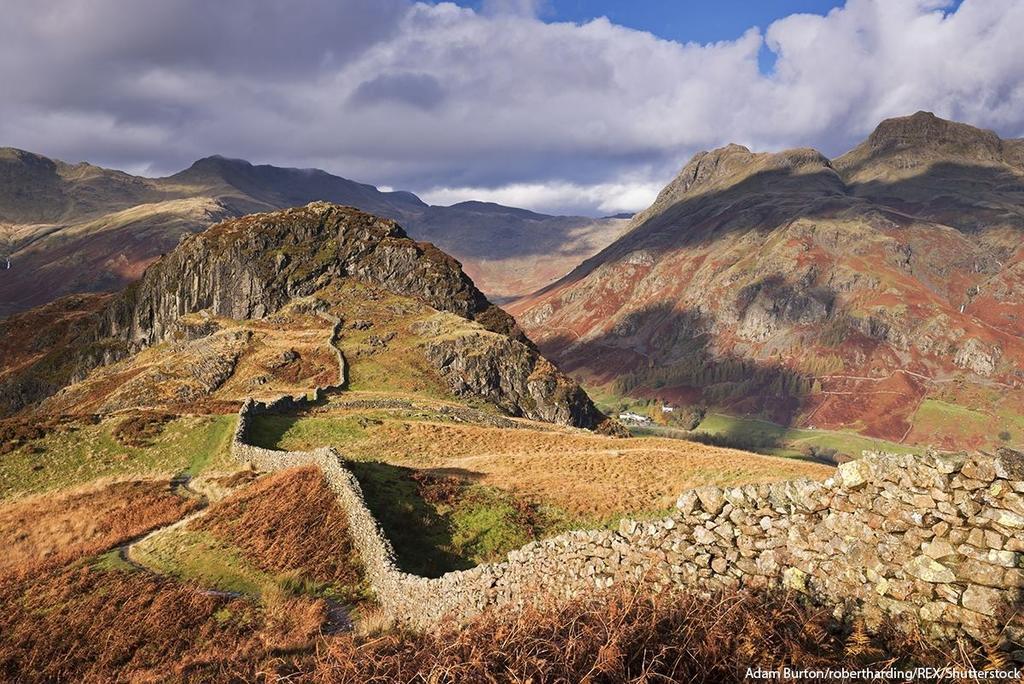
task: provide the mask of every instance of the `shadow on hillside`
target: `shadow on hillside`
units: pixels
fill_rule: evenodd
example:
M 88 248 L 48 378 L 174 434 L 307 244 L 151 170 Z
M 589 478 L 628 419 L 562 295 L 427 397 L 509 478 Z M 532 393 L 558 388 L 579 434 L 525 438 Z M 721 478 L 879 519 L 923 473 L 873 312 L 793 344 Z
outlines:
M 474 563 L 449 551 L 453 544 L 453 532 L 450 520 L 422 496 L 419 483 L 414 478 L 415 470 L 376 461 L 349 461 L 347 465 L 360 483 L 367 506 L 393 545 L 399 566 L 404 571 L 427 577 L 438 577 L 449 571 L 472 568 Z
M 604 379 L 614 380 L 614 394 L 658 398 L 670 403 L 686 404 L 701 403 L 727 410 L 738 415 L 755 415 L 787 427 L 792 424 L 813 385 L 813 378 L 779 363 L 757 361 L 715 349 L 710 320 L 699 311 L 689 309 L 677 310 L 668 302 L 650 306 L 630 314 L 611 332 L 596 339 L 581 342 L 568 337 L 559 337 L 544 344 L 543 351 L 557 358 L 562 369 L 570 374 L 586 368 Z M 739 446 L 744 431 L 737 425 L 735 434 L 724 435 L 730 446 Z M 764 443 L 746 445 L 770 448 L 777 445 L 770 439 Z M 794 316 L 800 315 L 799 306 L 791 310 Z
M 791 427 L 813 390 L 813 376 L 831 373 L 829 348 L 852 348 L 859 358 L 870 358 L 893 337 L 889 322 L 871 311 L 855 313 L 812 267 L 797 282 L 784 272 L 770 274 L 736 292 L 735 301 L 703 301 L 695 308 L 677 310 L 672 301 L 656 303 L 622 317 L 614 330 L 582 343 L 569 334 L 544 341 L 542 351 L 568 372 L 588 368 L 599 383 L 616 381 L 616 393 L 659 398 L 683 404 L 702 402 L 741 415 L 757 416 Z M 672 250 L 694 248 L 694 253 L 701 253 L 730 233 L 753 233 L 745 249 L 755 251 L 768 234 L 798 219 L 836 218 L 855 221 L 873 230 L 895 235 L 918 220 L 939 221 L 969 235 L 989 224 L 1024 227 L 1024 213 L 1012 205 L 1017 198 L 1024 199 L 1024 181 L 1000 168 L 940 163 L 913 177 L 891 182 L 872 181 L 847 185 L 831 170 L 799 175 L 783 169 L 756 174 L 730 188 L 685 199 L 662 211 L 547 289 L 559 288 L 584 278 L 599 266 L 642 268 L 646 258 Z M 781 358 L 797 356 L 804 373 L 793 372 L 782 360 L 752 360 L 734 350 L 732 335 L 748 322 L 756 334 L 740 342 L 748 347 L 771 342 L 780 328 L 803 336 L 781 341 Z M 1004 255 L 977 239 L 978 251 L 965 250 L 960 262 L 944 265 L 982 275 L 998 273 Z M 908 272 L 928 245 L 920 241 L 886 252 L 892 268 Z M 724 322 L 730 339 L 712 337 L 712 324 L 701 310 L 736 312 L 740 323 Z M 597 298 L 589 301 L 589 320 L 613 319 L 618 313 L 619 302 Z M 924 394 L 909 389 L 895 411 L 913 412 Z M 845 249 L 841 232 L 820 236 L 826 249 L 841 253 Z M 850 401 L 848 418 L 878 420 L 866 408 Z M 906 426 L 893 429 L 889 439 L 899 439 Z M 908 419 L 909 414 L 893 413 L 892 422 Z M 657 293 L 635 293 L 654 300 Z M 932 289 L 925 272 L 921 283 Z M 848 179 L 855 169 L 844 171 Z
M 284 436 L 302 416 L 282 413 L 269 413 L 254 416 L 248 424 L 246 437 L 251 444 L 258 447 L 269 449 L 280 449 L 279 445 Z
M 922 174 L 897 181 L 872 181 L 847 185 L 838 174 L 828 170 L 811 173 L 797 173 L 784 169 L 757 173 L 726 189 L 688 197 L 668 207 L 581 264 L 566 276 L 531 295 L 535 297 L 581 280 L 602 265 L 613 266 L 625 261 L 637 250 L 675 249 L 713 241 L 729 233 L 756 231 L 768 233 L 797 219 L 834 217 L 857 208 L 859 217 L 885 228 L 907 224 L 910 215 L 945 223 L 965 232 L 973 232 L 998 219 L 1004 220 L 1015 213 L 1017 226 L 1024 228 L 1024 215 L 1010 211 L 1024 196 L 1024 184 L 1019 177 L 995 167 L 947 163 L 930 165 Z M 986 190 L 1000 194 L 1002 206 L 997 206 L 982 195 Z M 852 168 L 843 171 L 847 179 L 858 170 Z M 866 209 L 874 209 L 872 216 L 863 216 Z
M 437 477 L 452 477 L 457 478 L 463 481 L 476 483 L 483 480 L 484 474 L 479 472 L 457 467 L 440 467 L 436 468 L 428 468 L 423 471 Z

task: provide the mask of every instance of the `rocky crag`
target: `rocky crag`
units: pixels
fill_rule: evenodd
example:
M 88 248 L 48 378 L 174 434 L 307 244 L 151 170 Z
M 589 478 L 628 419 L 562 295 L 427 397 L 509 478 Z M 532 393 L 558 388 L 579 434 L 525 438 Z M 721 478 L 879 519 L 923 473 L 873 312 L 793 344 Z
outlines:
M 14 412 L 84 378 L 93 368 L 124 359 L 151 345 L 203 333 L 184 329 L 180 323 L 185 315 L 201 312 L 226 319 L 247 320 L 268 317 L 291 301 L 316 294 L 349 279 L 365 282 L 477 324 L 474 336 L 437 337 L 424 354 L 456 394 L 481 397 L 512 415 L 595 429 L 606 421 L 579 386 L 542 358 L 509 315 L 488 301 L 453 259 L 431 245 L 410 240 L 395 222 L 336 205 L 315 202 L 305 207 L 267 214 L 257 214 L 219 224 L 203 233 L 187 237 L 177 248 L 147 269 L 141 279 L 120 293 L 91 303 L 68 330 L 66 325 L 54 336 L 36 328 L 32 336 L 43 348 L 0 374 L 0 413 Z M 25 320 L 36 320 L 40 314 L 32 312 L 0 322 L 0 337 L 24 327 Z
M 247 401 L 240 410 L 231 452 L 237 460 L 264 472 L 311 464 L 319 467 L 349 518 L 349 528 L 376 597 L 391 618 L 418 628 L 430 628 L 451 619 L 465 619 L 491 606 L 521 606 L 531 601 L 577 597 L 621 583 L 642 582 L 659 589 L 789 588 L 836 609 L 838 615 L 862 617 L 870 628 L 887 618 L 941 641 L 968 636 L 1024 662 L 1024 623 L 1019 616 L 1024 584 L 1024 455 L 1006 450 L 997 455 L 909 455 L 873 453 L 841 466 L 834 477 L 822 482 L 807 480 L 731 488 L 705 487 L 681 493 L 674 514 L 654 521 L 622 520 L 617 530 L 578 531 L 530 544 L 509 554 L 505 561 L 448 573 L 434 580 L 401 571 L 392 546 L 366 505 L 358 482 L 334 447 L 305 452 L 286 452 L 251 446 L 246 439 L 253 416 L 303 407 L 307 397 L 284 397 L 272 402 Z
M 562 368 L 616 394 L 711 406 L 741 415 L 756 415 L 785 425 L 850 430 L 893 441 L 955 449 L 1024 445 L 1024 435 L 1004 417 L 1024 415 L 1024 190 L 1024 140 L 1002 140 L 993 133 L 921 113 L 882 122 L 865 142 L 836 160 L 806 148 L 759 154 L 737 144 L 695 155 L 621 238 L 550 287 L 508 307 L 531 337 Z

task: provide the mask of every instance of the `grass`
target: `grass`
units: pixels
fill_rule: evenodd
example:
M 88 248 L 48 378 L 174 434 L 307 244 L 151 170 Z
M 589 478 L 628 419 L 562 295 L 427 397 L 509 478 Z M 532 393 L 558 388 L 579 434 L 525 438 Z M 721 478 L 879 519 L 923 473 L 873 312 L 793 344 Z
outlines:
M 694 432 L 735 441 L 739 444 L 748 444 L 758 452 L 778 456 L 795 457 L 804 456 L 810 447 L 833 449 L 838 453 L 858 458 L 863 450 L 879 450 L 906 453 L 923 453 L 925 447 L 906 445 L 843 431 L 816 430 L 788 427 L 758 419 L 733 416 L 719 413 L 709 413 Z
M 348 322 L 361 320 L 372 321 L 372 326 L 362 329 L 347 324 L 342 330 L 337 343 L 348 361 L 348 388 L 355 391 L 367 390 L 417 394 L 424 397 L 450 398 L 450 392 L 439 374 L 426 360 L 420 346 L 426 337 L 417 331 L 417 325 L 436 313 L 432 308 L 412 298 L 391 293 L 379 287 L 352 280 L 327 295 Z M 464 326 L 472 325 L 454 316 L 450 316 Z
M 850 457 L 859 457 L 864 450 L 882 450 L 909 453 L 923 453 L 927 447 L 921 444 L 906 444 L 865 436 L 849 430 L 827 430 L 790 427 L 762 419 L 709 411 L 695 430 L 690 432 L 677 428 L 662 428 L 658 426 L 633 428 L 632 433 L 639 435 L 663 436 L 700 441 L 770 455 L 790 458 L 805 457 L 811 448 L 831 450 Z M 652 400 L 619 395 L 610 389 L 610 385 L 598 385 L 586 389 L 605 412 L 618 413 L 620 409 L 660 418 L 657 411 L 651 411 Z M 926 428 L 921 434 L 930 434 Z M 927 444 L 936 440 L 923 440 Z M 915 416 L 915 426 L 919 417 Z
M 997 444 L 1013 445 L 1018 444 L 1024 439 L 1024 418 L 1005 409 L 995 415 L 948 401 L 930 398 L 922 402 L 913 419 L 915 433 L 925 434 L 938 443 L 974 444 L 979 447 L 990 447 Z M 1010 432 L 1010 439 L 1004 442 L 997 437 L 1000 432 Z
M 335 418 L 328 418 L 313 416 L 299 418 L 286 415 L 262 415 L 251 421 L 248 436 L 252 444 L 269 448 L 274 448 L 280 445 L 303 444 L 317 447 L 330 445 L 342 448 L 351 441 L 362 439 L 366 436 L 365 419 L 362 414 Z
M 400 566 L 408 572 L 435 577 L 447 572 L 501 559 L 510 551 L 538 538 L 554 534 L 584 523 L 553 507 L 531 505 L 499 489 L 466 482 L 458 478 L 437 476 L 381 462 L 350 462 L 350 466 L 360 483 L 368 506 L 393 544 Z
M 317 469 L 302 468 L 282 472 L 262 479 L 212 505 L 208 511 L 185 526 L 164 530 L 136 545 L 132 551 L 132 558 L 156 570 L 212 588 L 262 598 L 280 594 L 321 596 L 349 604 L 367 602 L 368 593 L 361 566 L 348 534 L 347 519 Z
M 422 633 L 395 630 L 368 636 L 320 634 L 324 602 L 306 598 L 280 599 L 267 607 L 248 600 L 202 593 L 171 580 L 142 573 L 106 570 L 94 564 L 68 566 L 41 574 L 0 582 L 0 604 L 14 609 L 0 611 L 0 680 L 26 682 L 79 681 L 166 681 L 181 682 L 294 681 L 314 683 L 551 681 L 632 682 L 676 681 L 730 683 L 747 681 L 747 668 L 777 671 L 794 663 L 809 669 L 873 667 L 879 669 L 953 665 L 963 670 L 1007 669 L 1006 656 L 964 643 L 951 650 L 926 645 L 916 634 L 902 634 L 887 624 L 871 635 L 859 624 L 839 624 L 828 609 L 810 606 L 791 594 L 726 591 L 701 596 L 686 593 L 656 594 L 625 586 L 578 601 L 531 606 L 521 610 L 491 610 L 465 624 Z
M 463 627 L 416 635 L 386 634 L 367 643 L 340 639 L 328 642 L 311 679 L 317 682 L 403 681 L 634 682 L 748 682 L 750 668 L 781 675 L 783 668 L 826 669 L 909 669 L 917 665 L 954 665 L 965 670 L 1012 669 L 1005 655 L 969 647 L 951 652 L 924 644 L 915 633 L 902 633 L 886 623 L 876 635 L 869 634 L 862 624 L 840 625 L 827 609 L 809 606 L 793 594 L 726 591 L 704 596 L 692 594 L 649 594 L 640 589 L 622 587 L 573 602 L 529 607 L 522 611 L 490 611 Z
M 119 549 L 113 549 L 102 554 L 96 557 L 91 564 L 95 568 L 108 572 L 131 572 L 136 570 L 136 567 L 124 559 Z
M 478 485 L 468 486 L 462 499 L 441 507 L 442 514 L 450 516 L 452 528 L 452 545 L 460 554 L 477 562 L 484 562 L 499 559 L 512 550 L 521 547 L 535 539 L 539 534 L 546 537 L 560 527 L 546 522 L 539 525 L 533 524 L 519 503 L 511 496 L 499 490 Z
M 28 494 L 69 488 L 102 478 L 130 475 L 172 474 L 184 471 L 194 475 L 209 469 L 233 468 L 229 452 L 230 439 L 234 426 L 234 416 L 212 416 L 180 417 L 168 423 L 148 447 L 125 446 L 112 437 L 120 419 L 116 417 L 109 418 L 96 425 L 83 426 L 68 432 L 55 432 L 0 457 L 0 500 Z
M 802 460 L 777 458 L 674 439 L 654 438 L 619 439 L 537 425 L 537 429 L 510 429 L 385 415 L 366 424 L 362 435 L 354 435 L 344 412 L 336 417 L 325 415 L 296 418 L 276 443 L 264 445 L 287 449 L 309 449 L 327 443 L 335 444 L 352 461 L 372 461 L 454 477 L 500 490 L 530 504 L 565 511 L 570 518 L 600 524 L 613 521 L 625 515 L 641 516 L 672 507 L 681 490 L 708 484 L 733 485 L 806 477 L 827 478 L 830 468 Z M 339 425 L 333 439 L 327 434 L 334 419 Z
M 132 559 L 162 574 L 194 581 L 204 586 L 223 591 L 259 597 L 273 588 L 279 588 L 284 584 L 281 579 L 262 571 L 229 544 L 221 541 L 206 533 L 179 529 L 156 535 L 135 546 L 132 551 Z
M 123 681 L 228 682 L 286 678 L 295 673 L 300 654 L 308 662 L 315 650 L 326 609 L 322 600 L 280 597 L 267 607 L 249 600 L 203 593 L 190 586 L 142 572 L 127 572 L 104 559 L 91 560 L 19 577 L 0 578 L 0 632 L 0 680 L 26 682 L 81 681 Z
M 168 481 L 146 480 L 95 484 L 56 494 L 34 495 L 0 506 L 0 538 L 5 540 L 4 554 L 0 555 L 0 572 L 18 572 L 102 552 L 129 539 L 179 519 L 195 507 L 194 503 L 172 494 Z
M 220 468 L 232 465 L 236 465 L 230 456 L 230 446 L 234 431 L 236 418 L 229 416 L 218 416 L 213 418 L 209 428 L 201 431 L 196 450 L 192 453 L 188 466 L 184 472 L 193 477 L 209 469 Z

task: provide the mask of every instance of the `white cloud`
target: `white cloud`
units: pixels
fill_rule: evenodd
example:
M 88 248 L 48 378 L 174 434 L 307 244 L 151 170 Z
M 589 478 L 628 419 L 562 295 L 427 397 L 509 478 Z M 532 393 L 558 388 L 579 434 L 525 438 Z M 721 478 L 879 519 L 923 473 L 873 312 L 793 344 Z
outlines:
M 450 4 L 411 4 L 405 0 L 297 0 L 291 3 L 95 0 L 86 11 L 78 0 L 6 0 L 0 30 L 0 142 L 70 159 L 169 173 L 213 152 L 268 163 L 323 168 L 355 179 L 421 191 L 432 197 L 502 197 L 539 209 L 600 213 L 632 208 L 671 177 L 693 152 L 734 141 L 762 150 L 809 144 L 834 155 L 861 139 L 882 118 L 925 109 L 1017 137 L 1024 132 L 1024 3 L 1014 0 L 966 0 L 953 12 L 936 0 L 853 0 L 825 16 L 795 15 L 720 43 L 682 45 L 598 19 L 583 25 L 544 22 L 544 3 L 531 0 L 496 0 L 479 13 Z M 764 75 L 758 69 L 758 52 L 766 47 L 777 54 L 775 73 Z
M 477 200 L 524 208 L 544 213 L 554 212 L 609 215 L 626 212 L 636 212 L 650 205 L 655 199 L 663 184 L 659 182 L 602 183 L 590 185 L 582 185 L 558 181 L 543 183 L 516 183 L 494 188 L 480 187 L 439 187 L 420 192 L 420 197 L 430 204 L 447 205 L 470 200 Z

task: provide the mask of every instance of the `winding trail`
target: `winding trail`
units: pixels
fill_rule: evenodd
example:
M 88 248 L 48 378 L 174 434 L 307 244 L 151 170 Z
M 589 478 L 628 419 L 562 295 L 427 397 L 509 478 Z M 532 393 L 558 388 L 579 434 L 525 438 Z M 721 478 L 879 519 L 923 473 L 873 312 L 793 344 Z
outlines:
M 157 536 L 167 533 L 185 526 L 194 520 L 206 514 L 210 501 L 207 495 L 191 487 L 192 476 L 184 472 L 176 475 L 169 481 L 172 492 L 184 498 L 190 498 L 196 500 L 199 505 L 199 509 L 168 525 L 162 526 L 134 538 L 116 548 L 120 559 L 134 568 L 156 575 L 162 574 L 133 557 L 132 551 L 135 546 Z M 216 592 L 224 595 L 230 592 Z
M 180 473 L 171 479 L 170 486 L 172 491 L 182 497 L 196 500 L 201 508 L 172 523 L 155 529 L 129 540 L 116 548 L 119 559 L 137 571 L 161 577 L 165 574 L 139 560 L 133 553 L 133 549 L 138 545 L 159 536 L 171 533 L 188 525 L 193 521 L 207 514 L 210 503 L 209 495 L 191 487 L 192 476 L 186 473 Z M 320 597 L 326 604 L 326 615 L 320 631 L 325 635 L 352 631 L 355 627 L 351 614 L 351 607 L 326 597 Z M 234 599 L 248 596 L 240 592 L 196 587 L 196 591 L 200 594 Z

